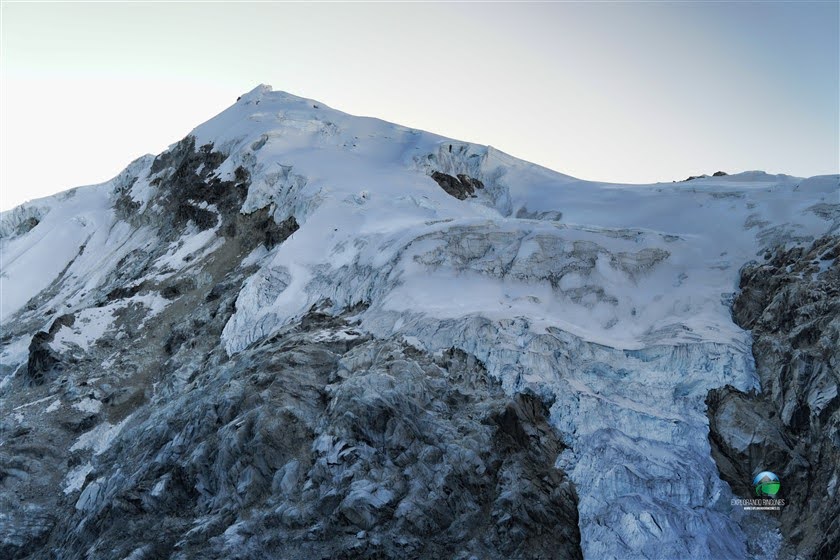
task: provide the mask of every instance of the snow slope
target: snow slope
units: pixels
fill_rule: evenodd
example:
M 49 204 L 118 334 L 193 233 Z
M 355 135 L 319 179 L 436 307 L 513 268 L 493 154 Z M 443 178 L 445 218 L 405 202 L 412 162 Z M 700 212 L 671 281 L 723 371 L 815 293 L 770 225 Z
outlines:
M 373 119 L 352 116 L 262 85 L 192 132 L 197 147 L 210 144 L 227 157 L 216 172 L 220 180 L 233 180 L 241 166 L 252 179 L 241 212 L 247 214 L 267 208 L 278 224 L 292 215 L 301 228 L 280 245 L 255 251 L 248 260 L 257 269 L 244 284 L 220 342 L 231 355 L 262 341 L 325 299 L 334 313 L 360 302 L 369 304 L 360 316 L 362 328 L 377 336 L 400 335 L 432 352 L 455 346 L 479 357 L 509 392 L 532 391 L 553 402 L 551 420 L 569 447 L 557 460 L 578 486 L 583 553 L 591 558 L 740 557 L 756 547 L 729 506 L 730 492 L 710 458 L 704 399 L 709 389 L 729 384 L 744 390 L 756 386 L 748 335 L 732 323 L 729 306 L 741 266 L 774 246 L 820 236 L 840 224 L 838 176 L 802 178 L 753 172 L 673 184 L 619 185 L 579 180 L 511 157 L 493 148 L 466 143 Z M 0 215 L 2 242 L 2 322 L 14 321 L 38 293 L 40 309 L 77 311 L 92 305 L 88 296 L 129 253 L 159 242 L 153 231 L 127 224 L 114 209 L 117 196 L 128 194 L 138 214 L 155 212 L 153 157 L 145 156 L 112 181 L 36 201 Z M 189 274 L 189 255 L 216 250 L 224 241 L 215 229 L 192 229 L 174 244 L 165 261 L 153 263 L 149 275 Z M 473 198 L 458 201 L 430 178 L 433 172 L 472 177 L 484 183 Z M 10 371 L 27 359 L 23 341 L 5 343 L 2 358 Z M 87 343 L 104 323 L 92 321 L 88 332 L 78 325 L 61 340 Z M 27 231 L 19 225 L 34 215 L 39 223 Z M 145 301 L 150 310 L 166 304 Z

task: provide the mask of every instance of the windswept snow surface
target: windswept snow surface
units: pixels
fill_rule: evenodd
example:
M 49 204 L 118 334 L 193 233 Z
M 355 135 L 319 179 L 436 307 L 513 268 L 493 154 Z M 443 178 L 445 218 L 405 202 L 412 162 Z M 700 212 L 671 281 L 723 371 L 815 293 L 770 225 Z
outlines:
M 432 351 L 456 346 L 479 357 L 509 392 L 533 391 L 553 401 L 552 421 L 570 448 L 557 459 L 578 486 L 583 553 L 592 558 L 745 557 L 749 542 L 710 455 L 704 397 L 710 388 L 730 384 L 742 390 L 756 386 L 748 334 L 732 324 L 729 306 L 741 266 L 775 245 L 819 236 L 840 224 L 838 176 L 802 178 L 753 172 L 672 184 L 620 185 L 583 181 L 525 162 L 489 147 L 465 143 L 374 119 L 351 116 L 312 101 L 260 86 L 193 132 L 196 147 L 211 143 L 228 157 L 218 171 L 221 180 L 231 180 L 240 165 L 250 172 L 251 184 L 241 212 L 269 208 L 277 223 L 293 215 L 301 228 L 277 248 L 252 252 L 246 264 L 258 267 L 242 289 L 220 341 L 230 355 L 266 338 L 316 304 L 329 300 L 335 312 L 364 301 L 361 327 L 376 336 L 398 334 Z M 52 306 L 72 309 L 128 252 L 152 242 L 152 235 L 117 219 L 112 204 L 116 188 L 126 189 L 142 211 L 152 198 L 152 157 L 144 157 L 111 182 L 36 201 L 2 215 L 2 320 L 6 321 L 61 275 L 67 280 L 49 298 Z M 176 274 L 190 266 L 183 256 L 221 244 L 215 231 L 192 228 L 163 263 L 161 273 Z M 451 175 L 464 174 L 485 184 L 463 202 L 449 195 L 429 176 L 435 171 Z M 81 444 L 102 447 L 117 427 Z M 31 213 L 41 221 L 21 234 L 18 225 Z
M 0 322 L 4 323 L 39 293 L 46 296 L 54 313 L 65 312 L 82 307 L 88 291 L 100 285 L 119 260 L 136 248 L 150 241 L 148 232 L 134 230 L 128 223 L 116 219 L 112 206 L 114 190 L 136 180 L 138 173 L 148 173 L 153 156 L 144 156 L 131 164 L 119 176 L 103 184 L 73 189 L 59 194 L 30 202 L 0 214 L 0 281 Z M 29 230 L 19 228 L 23 216 L 35 218 Z M 54 292 L 46 292 L 55 281 L 61 281 Z

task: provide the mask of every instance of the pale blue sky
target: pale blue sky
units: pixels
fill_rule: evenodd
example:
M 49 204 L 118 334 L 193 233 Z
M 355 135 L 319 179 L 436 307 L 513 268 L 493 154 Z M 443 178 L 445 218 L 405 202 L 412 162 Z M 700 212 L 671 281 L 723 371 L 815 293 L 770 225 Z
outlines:
M 350 113 L 373 116 L 457 138 L 492 145 L 511 154 L 581 178 L 618 182 L 669 181 L 704 172 L 757 169 L 806 176 L 839 172 L 840 50 L 838 2 L 674 2 L 386 4 L 176 3 L 2 3 L 2 144 L 0 150 L 0 209 L 75 186 L 107 180 L 140 154 L 159 152 L 261 82 Z

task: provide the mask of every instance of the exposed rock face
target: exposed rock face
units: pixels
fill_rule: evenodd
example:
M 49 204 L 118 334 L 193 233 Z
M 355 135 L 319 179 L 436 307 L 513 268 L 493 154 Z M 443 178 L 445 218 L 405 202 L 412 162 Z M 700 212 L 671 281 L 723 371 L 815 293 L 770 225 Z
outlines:
M 575 491 L 553 463 L 562 446 L 546 422 L 547 408 L 535 398 L 523 394 L 510 402 L 474 358 L 456 350 L 434 358 L 403 344 L 370 340 L 353 333 L 350 323 L 314 313 L 273 340 L 198 373 L 185 388 L 138 410 L 121 443 L 100 456 L 82 491 L 57 504 L 64 513 L 36 557 L 49 557 L 48 550 L 61 548 L 69 555 L 193 558 L 478 557 L 580 558 Z
M 723 477 L 741 497 L 753 497 L 752 477 L 763 469 L 775 472 L 782 480 L 780 496 L 787 501 L 778 518 L 783 537 L 780 558 L 836 558 L 840 553 L 840 499 L 838 488 L 840 474 L 840 302 L 840 236 L 826 236 L 809 245 L 776 251 L 764 264 L 749 265 L 742 270 L 741 291 L 733 305 L 733 317 L 741 327 L 753 330 L 753 351 L 762 392 L 743 393 L 728 387 L 711 391 L 707 399 L 712 451 Z
M 211 558 L 440 557 L 525 558 L 581 558 L 575 490 L 554 462 L 563 446 L 547 422 L 547 406 L 529 394 L 509 399 L 476 359 L 458 350 L 433 357 L 401 342 L 372 340 L 358 334 L 346 320 L 313 313 L 272 339 L 226 361 L 218 347 L 207 356 L 205 344 L 217 334 L 215 320 L 178 343 L 166 342 L 174 356 L 165 363 L 158 394 L 133 409 L 117 443 L 108 449 L 79 450 L 66 459 L 52 449 L 38 460 L 25 458 L 38 433 L 11 435 L 0 455 L 7 470 L 27 459 L 33 466 L 24 473 L 5 470 L 4 485 L 10 491 L 51 465 L 74 464 L 80 480 L 62 494 L 58 479 L 45 476 L 34 492 L 28 487 L 26 511 L 10 506 L 0 533 L 3 558 L 52 558 L 50 550 L 63 550 L 66 557 Z M 108 417 L 118 408 L 110 402 Z M 41 428 L 56 433 L 56 425 Z
M 431 176 L 447 193 L 456 198 L 464 200 L 474 195 L 476 189 L 483 189 L 484 185 L 480 180 L 472 178 L 464 174 L 459 174 L 455 177 L 434 170 Z
M 27 375 L 32 383 L 38 385 L 44 383 L 45 379 L 61 361 L 60 357 L 49 345 L 52 339 L 49 333 L 41 331 L 34 335 L 29 347 L 29 357 L 27 365 Z
M 704 179 L 710 176 L 706 174 L 702 174 L 697 176 L 690 176 L 682 181 L 680 182 L 686 182 L 698 179 Z M 728 173 L 721 171 L 717 171 L 712 174 L 712 177 L 723 177 L 728 175 Z

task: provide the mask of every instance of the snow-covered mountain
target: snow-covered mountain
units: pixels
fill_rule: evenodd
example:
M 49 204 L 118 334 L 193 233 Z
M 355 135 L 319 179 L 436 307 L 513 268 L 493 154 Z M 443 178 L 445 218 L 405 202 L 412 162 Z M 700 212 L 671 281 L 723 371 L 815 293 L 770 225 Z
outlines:
M 643 558 L 734 558 L 777 555 L 783 537 L 775 517 L 739 511 L 712 455 L 706 399 L 711 390 L 759 390 L 749 332 L 734 324 L 731 309 L 743 266 L 778 248 L 806 244 L 840 229 L 840 181 L 836 175 L 805 179 L 756 171 L 667 184 L 619 185 L 577 180 L 495 150 L 340 111 L 260 85 L 158 157 L 144 155 L 111 181 L 27 203 L 1 215 L 2 263 L 0 409 L 0 555 L 116 558 L 201 557 L 423 556 Z M 834 413 L 837 407 L 836 374 L 822 386 L 822 409 Z M 821 260 L 815 275 L 837 271 L 837 255 Z

